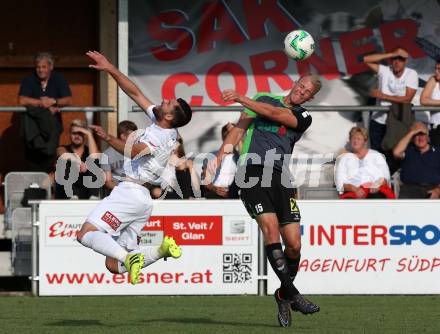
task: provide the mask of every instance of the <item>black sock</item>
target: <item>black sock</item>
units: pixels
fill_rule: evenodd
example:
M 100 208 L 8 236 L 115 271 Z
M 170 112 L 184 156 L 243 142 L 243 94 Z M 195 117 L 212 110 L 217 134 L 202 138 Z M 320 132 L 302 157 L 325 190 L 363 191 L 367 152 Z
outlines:
M 292 282 L 294 281 L 298 271 L 301 257 L 301 253 L 297 258 L 294 259 L 288 256 L 286 252 L 287 251 L 284 251 L 284 255 L 286 259 L 287 264 L 290 277 Z
M 293 284 L 290 277 L 287 262 L 285 257 L 280 243 L 276 243 L 274 244 L 270 244 L 265 246 L 267 256 L 270 263 L 274 271 L 278 277 L 281 283 L 281 296 L 288 299 L 299 293 Z

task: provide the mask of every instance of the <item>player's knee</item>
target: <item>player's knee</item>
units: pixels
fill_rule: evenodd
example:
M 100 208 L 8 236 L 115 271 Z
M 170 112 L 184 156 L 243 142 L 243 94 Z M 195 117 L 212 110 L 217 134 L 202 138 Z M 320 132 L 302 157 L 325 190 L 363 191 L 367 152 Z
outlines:
M 279 243 L 280 241 L 280 236 L 278 232 L 272 231 L 267 231 L 264 235 L 266 243 L 266 244 L 270 244 Z
M 288 245 L 287 243 L 285 249 L 288 255 L 293 258 L 298 257 L 301 251 L 301 240 L 296 240 L 292 242 L 291 241 Z

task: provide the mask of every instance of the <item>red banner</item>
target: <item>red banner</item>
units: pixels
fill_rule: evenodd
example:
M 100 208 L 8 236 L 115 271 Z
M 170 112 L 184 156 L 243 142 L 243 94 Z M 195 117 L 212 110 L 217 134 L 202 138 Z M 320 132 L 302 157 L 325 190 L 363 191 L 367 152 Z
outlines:
M 222 245 L 222 216 L 168 216 L 164 218 L 164 229 L 165 235 L 173 236 L 179 245 Z

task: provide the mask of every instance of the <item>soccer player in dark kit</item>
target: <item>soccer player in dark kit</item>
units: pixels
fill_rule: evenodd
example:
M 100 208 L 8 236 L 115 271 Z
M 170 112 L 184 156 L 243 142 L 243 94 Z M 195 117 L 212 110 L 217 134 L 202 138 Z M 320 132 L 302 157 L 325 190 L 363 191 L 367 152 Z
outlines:
M 250 216 L 256 220 L 263 233 L 267 257 L 282 285 L 276 290 L 275 297 L 278 307 L 278 320 L 281 327 L 290 327 L 292 322 L 290 309 L 306 314 L 318 312 L 320 307 L 301 296 L 293 283 L 299 267 L 301 243 L 300 222 L 300 212 L 295 200 L 295 190 L 292 186 L 289 165 L 293 147 L 312 122 L 311 115 L 300 105 L 311 100 L 321 87 L 319 77 L 312 75 L 300 77 L 287 96 L 276 96 L 270 93 L 258 93 L 253 99 L 243 96 L 232 90 L 224 90 L 223 100 L 237 102 L 245 107 L 238 122 L 225 139 L 216 158 L 209 162 L 208 169 L 213 176 L 224 155 L 229 154 L 242 137 L 246 134 L 240 160 L 240 166 L 235 179 L 240 189 L 240 196 Z M 285 244 L 284 252 L 282 248 L 280 236 Z

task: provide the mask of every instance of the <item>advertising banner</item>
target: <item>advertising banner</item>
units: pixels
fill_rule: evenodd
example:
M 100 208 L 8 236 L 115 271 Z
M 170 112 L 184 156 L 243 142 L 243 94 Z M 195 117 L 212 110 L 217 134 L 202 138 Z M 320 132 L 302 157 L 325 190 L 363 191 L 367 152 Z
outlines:
M 104 263 L 104 257 L 80 245 L 75 239 L 76 232 L 96 202 L 89 201 L 44 201 L 40 206 L 39 282 L 41 295 L 181 295 L 204 294 L 256 294 L 258 271 L 258 228 L 256 223 L 249 218 L 240 201 L 221 201 L 195 200 L 191 201 L 157 201 L 152 216 L 143 229 L 140 243 L 141 247 L 159 245 L 164 234 L 171 235 L 177 239 L 182 246 L 183 256 L 177 260 L 160 261 L 142 270 L 141 284 L 134 286 L 129 284 L 127 275 L 114 275 L 107 272 Z M 303 294 L 440 294 L 440 228 L 437 222 L 440 212 L 439 204 L 434 201 L 337 200 L 333 201 L 299 201 L 302 218 L 302 254 L 299 273 L 294 283 Z M 271 267 L 267 264 L 268 294 L 273 293 L 280 283 Z
M 417 201 L 348 200 L 346 201 L 303 201 L 299 203 L 302 219 L 302 253 L 299 272 L 295 281 L 295 285 L 301 293 L 308 294 L 440 294 L 440 226 L 438 222 L 440 207 L 436 201 L 421 200 Z M 268 293 L 272 294 L 279 285 L 279 281 L 268 262 Z
M 76 233 L 89 213 L 98 202 L 92 201 L 43 201 L 39 208 L 40 233 L 39 238 L 39 294 L 43 296 L 54 295 L 136 295 L 253 294 L 257 293 L 257 281 L 258 259 L 257 255 L 258 227 L 248 216 L 241 203 L 237 201 L 156 201 L 153 211 L 153 215 L 143 228 L 140 240 L 140 248 L 159 246 L 164 235 L 173 236 L 182 247 L 183 255 L 178 259 L 161 260 L 142 270 L 141 283 L 134 286 L 129 283 L 127 274 L 110 274 L 105 267 L 103 256 L 79 244 L 76 240 Z
M 152 101 L 159 103 L 163 99 L 181 97 L 187 99 L 193 106 L 227 106 L 234 102 L 224 102 L 221 96 L 222 90 L 230 88 L 250 98 L 259 92 L 271 92 L 275 94 L 286 94 L 301 74 L 314 73 L 321 76 L 323 83 L 322 91 L 309 103 L 313 105 L 337 106 L 344 105 L 354 106 L 374 103 L 369 94 L 370 90 L 378 87 L 374 73 L 363 63 L 363 56 L 370 53 L 392 51 L 399 47 L 407 50 L 411 54 L 406 66 L 416 70 L 419 76 L 419 89 L 413 101 L 414 105 L 419 105 L 419 95 L 426 81 L 434 72 L 435 60 L 440 58 L 440 6 L 438 1 L 414 0 L 403 1 L 391 0 L 368 0 L 348 2 L 343 0 L 324 2 L 319 0 L 299 1 L 278 0 L 224 1 L 219 0 L 181 1 L 154 1 L 134 0 L 129 2 L 129 74 Z M 313 112 L 313 124 L 295 148 L 297 152 L 309 154 L 324 154 L 336 152 L 345 145 L 349 129 L 357 122 L 363 121 L 361 112 Z M 228 121 L 237 121 L 239 113 L 216 113 L 198 112 L 190 124 L 180 130 L 188 152 L 207 152 L 219 148 L 220 128 Z M 291 30 L 304 29 L 315 38 L 315 53 L 305 61 L 295 61 L 284 54 L 284 38 Z M 428 115 L 421 112 L 418 119 L 427 121 Z

